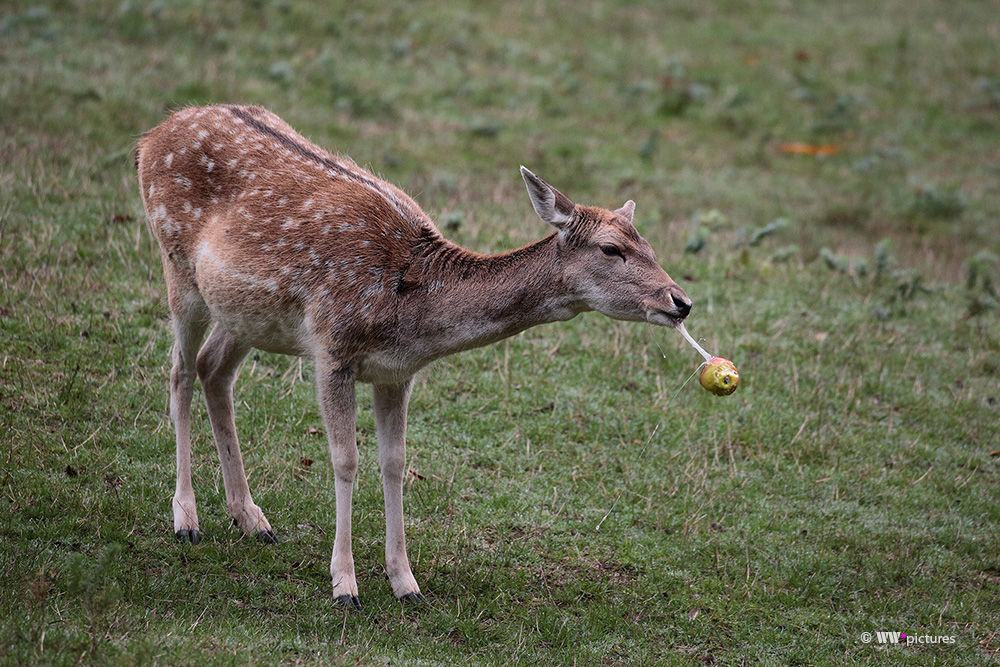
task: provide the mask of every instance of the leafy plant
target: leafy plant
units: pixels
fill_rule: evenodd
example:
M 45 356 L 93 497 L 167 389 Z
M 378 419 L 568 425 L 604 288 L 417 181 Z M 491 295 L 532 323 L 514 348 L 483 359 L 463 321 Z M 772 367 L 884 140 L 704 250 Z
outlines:
M 997 278 L 997 267 L 1000 261 L 996 255 L 987 251 L 982 251 L 966 261 L 966 298 L 968 302 L 967 315 L 972 318 L 997 309 L 998 297 L 996 284 Z
M 698 211 L 691 216 L 690 223 L 690 234 L 685 247 L 685 253 L 695 254 L 701 251 L 711 237 L 712 233 L 728 226 L 729 222 L 727 217 L 717 209 L 711 209 L 706 211 Z
M 924 184 L 917 188 L 913 195 L 909 211 L 914 215 L 931 219 L 951 220 L 960 217 L 969 204 L 966 198 L 956 187 L 941 187 L 929 184 Z

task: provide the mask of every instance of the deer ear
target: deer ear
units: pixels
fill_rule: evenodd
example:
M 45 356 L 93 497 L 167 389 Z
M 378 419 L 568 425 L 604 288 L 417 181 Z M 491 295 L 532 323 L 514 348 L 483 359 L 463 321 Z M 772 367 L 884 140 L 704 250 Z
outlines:
M 538 177 L 525 167 L 521 165 L 520 170 L 525 183 L 533 206 L 536 212 L 542 220 L 559 229 L 563 229 L 573 216 L 575 205 L 570 199 Z
M 624 218 L 631 223 L 633 219 L 635 204 L 633 200 L 628 200 L 622 207 L 614 211 L 614 213 Z

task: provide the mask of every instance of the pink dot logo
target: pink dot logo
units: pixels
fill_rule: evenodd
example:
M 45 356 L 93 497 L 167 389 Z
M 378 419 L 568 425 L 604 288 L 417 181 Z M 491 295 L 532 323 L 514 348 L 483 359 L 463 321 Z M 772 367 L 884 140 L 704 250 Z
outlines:
M 905 632 L 901 632 L 900 635 L 900 643 L 905 643 L 906 641 L 906 636 Z

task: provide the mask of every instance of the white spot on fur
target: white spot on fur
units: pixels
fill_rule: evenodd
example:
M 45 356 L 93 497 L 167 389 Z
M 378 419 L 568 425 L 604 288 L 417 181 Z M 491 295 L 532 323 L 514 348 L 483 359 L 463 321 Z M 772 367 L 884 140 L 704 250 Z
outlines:
M 168 155 L 164 157 L 164 165 L 169 168 L 171 166 L 174 156 L 173 152 L 168 154 Z
M 195 259 L 196 263 L 200 263 L 204 260 L 208 260 L 215 264 L 219 264 L 218 259 L 210 247 L 207 241 L 203 241 L 199 247 Z
M 359 296 L 363 302 L 370 302 L 371 299 L 383 291 L 383 285 L 380 283 L 375 283 L 362 290 Z M 371 305 L 367 303 L 364 305 Z

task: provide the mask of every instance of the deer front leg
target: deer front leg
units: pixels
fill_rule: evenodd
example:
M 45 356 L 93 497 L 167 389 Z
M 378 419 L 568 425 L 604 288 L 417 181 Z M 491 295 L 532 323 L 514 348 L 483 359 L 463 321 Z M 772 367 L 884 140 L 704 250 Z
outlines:
M 374 405 L 385 506 L 386 526 L 386 570 L 394 593 L 399 600 L 418 601 L 423 598 L 418 585 L 412 574 L 406 551 L 402 498 L 402 489 L 406 458 L 405 439 L 407 409 L 412 383 L 411 379 L 399 384 L 374 386 Z
M 334 598 L 339 604 L 351 608 L 360 609 L 360 605 L 351 544 L 351 523 L 353 487 L 358 465 L 358 456 L 355 425 L 355 375 L 353 369 L 345 367 L 335 360 L 325 356 L 320 356 L 315 359 L 319 401 L 327 432 L 335 478 L 336 514 L 336 528 L 334 546 L 331 561 L 331 572 Z

